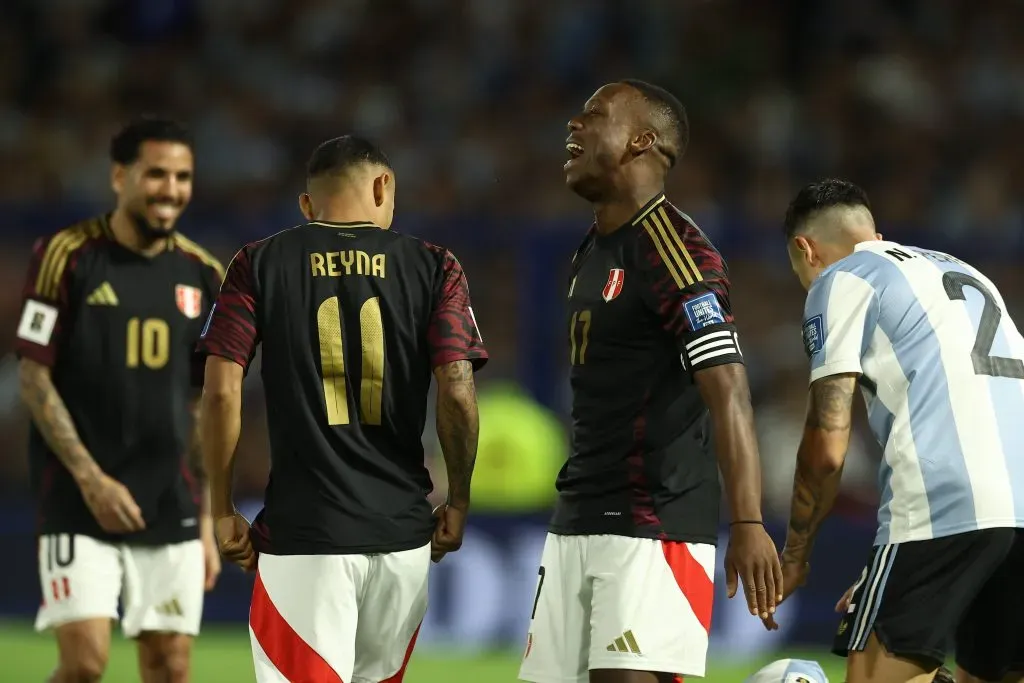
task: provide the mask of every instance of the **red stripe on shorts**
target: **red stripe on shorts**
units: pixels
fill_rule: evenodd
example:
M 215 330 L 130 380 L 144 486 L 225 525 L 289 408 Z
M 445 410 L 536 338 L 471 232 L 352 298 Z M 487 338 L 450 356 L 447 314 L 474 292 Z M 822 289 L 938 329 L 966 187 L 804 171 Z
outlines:
M 408 645 L 402 666 L 396 674 L 380 682 L 383 683 L 403 683 L 404 676 L 409 662 L 414 649 L 420 628 L 418 625 Z
M 249 622 L 257 641 L 272 663 L 287 680 L 296 683 L 344 683 L 340 677 L 318 652 L 303 640 L 285 620 L 271 600 L 257 570 L 251 605 Z
M 685 542 L 675 541 L 662 541 L 665 557 L 679 588 L 688 602 L 694 614 L 706 631 L 710 632 L 713 599 L 713 583 L 699 562 L 694 558 Z

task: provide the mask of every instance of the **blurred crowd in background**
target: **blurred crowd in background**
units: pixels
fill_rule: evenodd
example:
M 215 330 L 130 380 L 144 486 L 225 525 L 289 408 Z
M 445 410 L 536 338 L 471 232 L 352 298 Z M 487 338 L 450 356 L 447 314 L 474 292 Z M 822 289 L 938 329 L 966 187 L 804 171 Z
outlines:
M 568 405 L 563 307 L 567 261 L 590 221 L 586 205 L 563 187 L 565 122 L 603 81 L 636 76 L 666 86 L 682 99 L 690 113 L 692 146 L 671 180 L 668 196 L 705 229 L 730 261 L 735 311 L 752 380 L 770 515 L 785 519 L 804 405 L 807 368 L 800 342 L 802 293 L 788 270 L 779 227 L 788 201 L 801 184 L 823 175 L 848 177 L 868 189 L 881 229 L 890 237 L 954 251 L 987 271 L 1020 316 L 1024 280 L 1015 267 L 1024 240 L 1024 3 L 1019 0 L 198 0 L 7 0 L 0 16 L 0 343 L 13 339 L 30 240 L 111 205 L 107 149 L 110 135 L 125 119 L 142 112 L 171 114 L 191 124 L 196 135 L 197 192 L 182 229 L 227 261 L 240 245 L 300 222 L 295 204 L 308 154 L 320 140 L 354 130 L 377 138 L 394 161 L 399 187 L 396 229 L 439 241 L 454 250 L 466 267 L 481 328 L 494 360 L 480 377 L 484 415 L 475 504 L 482 509 L 543 509 L 553 501 L 553 476 L 567 454 Z M 15 364 L 9 354 L 0 366 L 0 489 L 5 496 L 27 495 L 24 448 L 27 420 L 18 406 Z M 267 448 L 257 372 L 249 379 L 240 484 L 248 495 L 259 496 L 266 478 Z M 862 432 L 846 472 L 841 514 L 873 517 L 877 448 Z M 429 429 L 423 440 L 434 463 L 435 439 Z

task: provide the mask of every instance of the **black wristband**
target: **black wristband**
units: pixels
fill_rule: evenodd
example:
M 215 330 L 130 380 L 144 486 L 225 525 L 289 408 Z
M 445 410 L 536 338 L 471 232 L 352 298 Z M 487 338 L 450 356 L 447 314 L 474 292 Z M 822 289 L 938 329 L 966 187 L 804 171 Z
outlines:
M 754 524 L 764 526 L 764 522 L 760 520 L 740 520 L 736 521 L 730 522 L 729 526 L 737 525 L 742 524 Z

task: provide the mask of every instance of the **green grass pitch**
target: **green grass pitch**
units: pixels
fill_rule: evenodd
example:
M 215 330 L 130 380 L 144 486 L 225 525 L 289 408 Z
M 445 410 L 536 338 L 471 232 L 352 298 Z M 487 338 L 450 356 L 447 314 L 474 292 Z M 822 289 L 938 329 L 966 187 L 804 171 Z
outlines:
M 498 653 L 471 657 L 463 656 L 448 656 L 424 650 L 413 656 L 405 679 L 406 683 L 513 683 L 516 679 L 519 661 L 518 653 Z M 192 683 L 251 683 L 253 679 L 247 634 L 242 625 L 237 628 L 208 627 L 197 641 L 194 649 Z M 44 683 L 55 661 L 56 649 L 51 637 L 34 633 L 26 623 L 0 623 L 0 681 L 12 683 Z M 843 660 L 821 653 L 777 653 L 770 658 L 747 662 L 711 661 L 706 680 L 715 683 L 742 683 L 747 676 L 768 661 L 789 656 L 817 659 L 821 661 L 833 683 L 841 683 L 843 676 Z M 103 683 L 138 683 L 133 643 L 115 637 L 108 670 Z

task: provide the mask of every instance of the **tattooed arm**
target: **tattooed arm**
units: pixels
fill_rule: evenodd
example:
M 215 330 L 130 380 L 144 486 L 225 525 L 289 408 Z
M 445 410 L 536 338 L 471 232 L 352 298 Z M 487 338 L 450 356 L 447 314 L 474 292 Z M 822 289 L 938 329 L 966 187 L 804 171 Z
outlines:
M 436 428 L 446 464 L 448 479 L 448 505 L 464 511 L 469 508 L 471 480 L 477 453 L 479 425 L 477 403 L 472 363 L 466 359 L 443 364 L 434 370 L 437 386 Z
M 99 477 L 103 473 L 79 437 L 77 430 L 64 402 L 52 382 L 50 367 L 23 357 L 19 364 L 20 392 L 22 400 L 29 409 L 34 423 L 53 452 L 81 486 Z
M 34 423 L 55 455 L 76 481 L 86 504 L 102 528 L 109 533 L 124 533 L 142 530 L 146 526 L 141 511 L 126 487 L 103 472 L 81 440 L 67 407 L 53 384 L 50 369 L 46 366 L 27 358 L 21 358 L 19 369 L 21 398 L 29 409 Z
M 857 374 L 849 373 L 820 378 L 811 385 L 804 433 L 798 452 L 790 520 L 783 560 L 784 564 L 805 564 L 809 559 L 814 540 L 821 523 L 832 507 L 836 499 L 850 437 L 853 397 L 856 386 Z

